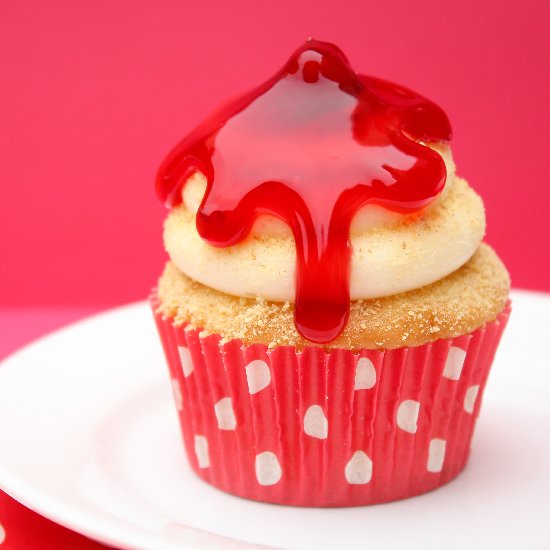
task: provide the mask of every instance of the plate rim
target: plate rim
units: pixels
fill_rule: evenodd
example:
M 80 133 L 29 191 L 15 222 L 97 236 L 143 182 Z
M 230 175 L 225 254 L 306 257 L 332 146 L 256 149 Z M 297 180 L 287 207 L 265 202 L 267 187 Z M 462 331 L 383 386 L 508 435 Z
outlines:
M 81 511 L 55 496 L 51 496 L 28 483 L 15 473 L 7 474 L 0 466 L 0 489 L 20 503 L 42 516 L 60 525 L 104 544 L 124 548 L 158 548 L 159 537 L 153 533 L 149 533 L 145 530 L 138 532 L 108 519 Z M 21 368 L 20 358 L 33 349 L 54 338 L 66 336 L 66 332 L 99 322 L 104 318 L 119 314 L 123 315 L 132 310 L 142 310 L 149 305 L 145 299 L 94 313 L 76 321 L 58 328 L 33 340 L 11 353 L 0 362 L 0 380 L 5 369 Z M 195 541 L 200 533 L 211 541 L 213 537 L 220 547 L 235 548 L 235 543 L 244 548 L 270 548 L 270 547 L 231 538 L 202 530 L 198 528 L 182 524 L 184 528 L 189 530 Z M 518 299 L 537 299 L 550 300 L 550 293 L 524 289 L 512 289 L 510 296 L 512 303 Z M 201 547 L 182 540 L 176 544 L 171 541 L 163 541 L 163 549 L 175 548 L 194 550 Z

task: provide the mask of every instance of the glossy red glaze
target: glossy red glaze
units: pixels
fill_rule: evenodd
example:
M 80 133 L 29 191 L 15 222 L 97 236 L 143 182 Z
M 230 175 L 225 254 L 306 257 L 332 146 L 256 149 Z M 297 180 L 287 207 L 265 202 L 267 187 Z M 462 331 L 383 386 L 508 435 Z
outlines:
M 211 245 L 225 247 L 237 244 L 248 236 L 257 217 L 263 214 L 277 216 L 288 224 L 294 235 L 297 256 L 296 275 L 295 321 L 298 330 L 308 341 L 326 343 L 337 337 L 347 322 L 350 301 L 349 280 L 351 256 L 350 229 L 352 219 L 359 209 L 369 203 L 404 213 L 416 212 L 430 203 L 444 188 L 446 173 L 445 165 L 439 153 L 417 142 L 450 141 L 451 129 L 445 113 L 433 103 L 406 88 L 379 79 L 355 74 L 341 50 L 332 44 L 310 40 L 295 52 L 287 63 L 276 75 L 254 90 L 223 105 L 177 145 L 161 166 L 157 179 L 157 192 L 169 207 L 180 203 L 182 186 L 193 171 L 202 171 L 207 179 L 207 190 L 196 216 L 197 232 Z

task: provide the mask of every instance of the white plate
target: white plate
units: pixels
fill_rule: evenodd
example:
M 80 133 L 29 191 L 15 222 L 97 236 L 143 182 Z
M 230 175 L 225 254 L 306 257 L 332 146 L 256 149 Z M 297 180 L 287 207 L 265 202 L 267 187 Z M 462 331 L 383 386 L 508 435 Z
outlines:
M 35 342 L 0 365 L 0 486 L 19 501 L 47 517 L 98 540 L 123 548 L 160 550 L 252 547 L 256 545 L 290 549 L 383 548 L 429 549 L 498 548 L 549 548 L 550 442 L 550 337 L 550 295 L 515 291 L 513 313 L 488 386 L 468 468 L 454 483 L 429 494 L 396 503 L 352 509 L 301 509 L 249 502 L 217 491 L 194 477 L 184 458 L 167 372 L 148 306 L 142 303 L 121 308 L 85 320 Z

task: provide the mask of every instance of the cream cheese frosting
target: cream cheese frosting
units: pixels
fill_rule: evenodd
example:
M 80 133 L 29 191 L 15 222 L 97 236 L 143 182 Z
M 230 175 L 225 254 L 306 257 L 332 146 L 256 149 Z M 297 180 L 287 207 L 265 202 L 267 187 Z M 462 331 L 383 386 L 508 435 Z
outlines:
M 353 220 L 350 239 L 352 247 L 350 283 L 350 298 L 354 300 L 384 297 L 415 289 L 436 282 L 465 264 L 477 250 L 485 231 L 485 215 L 482 201 L 463 179 L 457 177 L 449 146 L 429 145 L 440 153 L 446 164 L 447 174 L 445 189 L 429 207 L 414 215 L 405 215 L 392 212 L 381 207 L 368 205 L 358 212 Z M 165 247 L 171 259 L 181 272 L 204 285 L 235 296 L 256 297 L 278 302 L 294 302 L 296 251 L 291 231 L 284 222 L 271 216 L 263 216 L 258 219 L 249 237 L 241 243 L 227 248 L 217 248 L 206 243 L 198 234 L 195 224 L 195 215 L 206 189 L 206 180 L 202 174 L 196 173 L 184 184 L 182 192 L 182 204 L 172 209 L 165 222 L 164 235 Z

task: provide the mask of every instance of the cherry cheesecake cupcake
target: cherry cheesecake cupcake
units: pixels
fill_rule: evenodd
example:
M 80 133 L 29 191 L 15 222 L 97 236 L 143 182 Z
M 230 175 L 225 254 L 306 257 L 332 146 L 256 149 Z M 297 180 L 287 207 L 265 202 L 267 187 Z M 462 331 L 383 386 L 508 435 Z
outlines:
M 493 250 L 483 242 L 485 219 L 483 202 L 466 181 L 456 175 L 450 145 L 452 127 L 439 106 L 405 87 L 354 72 L 344 54 L 333 44 L 310 40 L 295 52 L 281 70 L 259 87 L 221 106 L 173 149 L 158 171 L 157 192 L 169 209 L 164 229 L 164 244 L 170 258 L 150 299 L 167 360 L 189 463 L 200 478 L 220 489 L 253 500 L 300 506 L 355 506 L 401 499 L 433 490 L 456 477 L 465 466 L 485 384 L 509 311 L 509 274 Z

